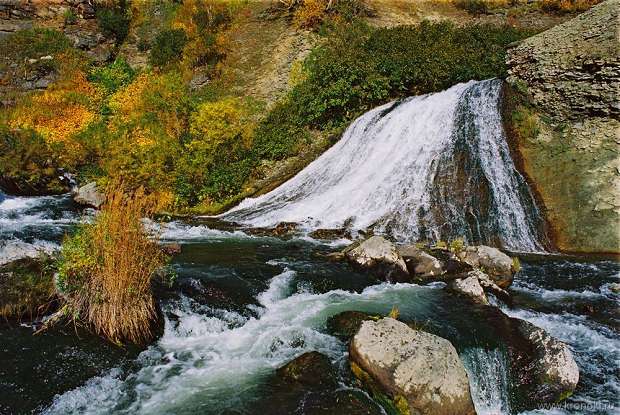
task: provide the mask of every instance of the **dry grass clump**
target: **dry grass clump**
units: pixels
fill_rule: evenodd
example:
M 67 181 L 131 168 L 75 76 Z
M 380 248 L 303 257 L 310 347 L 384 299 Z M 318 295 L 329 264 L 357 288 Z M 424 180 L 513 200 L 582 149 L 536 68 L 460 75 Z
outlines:
M 147 235 L 141 219 L 152 214 L 157 202 L 140 188 L 133 194 L 126 194 L 122 186 L 112 185 L 106 195 L 106 203 L 94 223 L 83 225 L 76 234 L 66 240 L 63 246 L 59 269 L 58 285 L 67 298 L 66 310 L 74 321 L 85 324 L 98 334 L 116 343 L 127 342 L 144 345 L 156 337 L 159 319 L 159 312 L 151 291 L 151 277 L 155 271 L 164 265 L 168 259 L 157 244 Z

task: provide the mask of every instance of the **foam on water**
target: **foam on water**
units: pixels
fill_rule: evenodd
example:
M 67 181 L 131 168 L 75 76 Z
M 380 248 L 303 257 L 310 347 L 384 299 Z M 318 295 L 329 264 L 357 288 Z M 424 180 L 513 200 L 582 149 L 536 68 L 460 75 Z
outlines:
M 67 208 L 70 203 L 69 196 L 14 197 L 3 195 L 0 199 L 0 265 L 20 258 L 36 256 L 42 253 L 51 253 L 59 249 L 59 243 L 64 233 L 79 220 L 78 215 L 73 211 Z
M 517 310 L 503 309 L 509 316 L 524 319 L 544 329 L 554 337 L 568 344 L 573 352 L 581 373 L 580 384 L 588 383 L 588 393 L 581 392 L 571 397 L 564 407 L 560 406 L 551 409 L 528 412 L 530 414 L 542 413 L 549 414 L 596 413 L 619 413 L 620 405 L 617 399 L 620 389 L 617 370 L 620 359 L 620 335 L 611 329 L 596 323 L 583 316 L 579 316 L 568 313 L 560 314 L 549 314 L 525 310 Z
M 30 243 L 17 239 L 11 239 L 9 240 L 0 240 L 0 265 L 5 264 L 18 259 L 29 257 L 35 257 L 43 253 L 50 254 L 55 252 L 60 249 L 60 245 L 51 241 L 39 240 L 35 240 Z

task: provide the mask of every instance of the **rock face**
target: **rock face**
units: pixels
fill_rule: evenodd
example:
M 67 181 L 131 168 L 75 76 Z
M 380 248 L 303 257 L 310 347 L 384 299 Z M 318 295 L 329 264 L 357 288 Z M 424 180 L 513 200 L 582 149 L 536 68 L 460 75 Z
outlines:
M 383 390 L 403 407 L 405 402 L 410 414 L 443 415 L 476 414 L 471 398 L 468 377 L 455 349 L 449 341 L 431 334 L 411 329 L 405 324 L 390 318 L 385 318 L 375 322 L 368 321 L 363 322 L 359 331 L 352 340 L 350 347 L 350 356 L 353 362 L 379 384 Z
M 405 262 L 407 269 L 412 276 L 415 276 L 423 279 L 427 277 L 437 277 L 441 275 L 445 272 L 440 261 L 439 260 L 413 245 L 408 245 L 398 249 L 398 252 Z
M 358 311 L 344 311 L 329 318 L 326 323 L 329 333 L 344 340 L 347 340 L 353 337 L 358 331 L 364 321 L 374 321 L 379 318 L 370 314 Z
M 533 364 L 531 368 L 530 377 L 533 381 L 527 398 L 545 402 L 555 402 L 569 396 L 576 388 L 579 378 L 579 369 L 567 345 L 551 336 L 544 330 L 524 320 L 518 320 L 517 324 L 519 332 L 533 348 Z
M 373 236 L 345 252 L 346 257 L 352 264 L 358 268 L 376 273 L 390 281 L 400 281 L 407 280 L 409 276 L 406 265 L 403 259 L 399 254 L 396 247 L 390 242 L 384 238 L 379 236 Z
M 507 255 L 495 248 L 481 245 L 467 247 L 457 255 L 464 262 L 469 264 L 475 268 L 482 268 L 487 275 L 501 288 L 507 288 L 512 283 L 514 270 L 513 269 L 513 260 Z
M 620 86 L 620 58 L 618 36 L 620 13 L 620 0 L 607 0 L 571 20 L 530 38 L 509 50 L 507 55 L 508 83 L 527 97 L 532 106 L 531 114 L 519 118 L 528 120 L 529 128 L 518 127 L 519 119 L 512 118 L 517 148 L 522 160 L 522 169 L 533 184 L 543 204 L 555 244 L 560 250 L 582 252 L 620 252 L 620 233 L 617 228 L 620 221 L 620 160 L 616 154 L 620 139 L 617 132 L 620 128 L 620 105 L 617 97 Z M 504 118 L 510 119 L 514 109 L 508 108 Z
M 91 182 L 77 189 L 74 194 L 74 201 L 77 203 L 88 206 L 92 206 L 98 210 L 105 201 L 104 195 L 99 191 L 95 182 Z

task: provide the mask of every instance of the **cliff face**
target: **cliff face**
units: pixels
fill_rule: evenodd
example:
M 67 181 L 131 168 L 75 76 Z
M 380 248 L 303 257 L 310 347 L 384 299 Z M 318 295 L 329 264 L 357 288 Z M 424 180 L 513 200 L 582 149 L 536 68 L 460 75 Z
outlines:
M 620 0 L 608 0 L 571 20 L 524 41 L 508 52 L 509 84 L 525 96 L 528 103 L 512 109 L 512 120 L 525 173 L 530 177 L 542 200 L 557 247 L 563 251 L 586 252 L 620 252 L 620 161 L 618 156 L 620 140 L 620 105 L 618 100 L 620 89 L 620 62 L 618 35 Z

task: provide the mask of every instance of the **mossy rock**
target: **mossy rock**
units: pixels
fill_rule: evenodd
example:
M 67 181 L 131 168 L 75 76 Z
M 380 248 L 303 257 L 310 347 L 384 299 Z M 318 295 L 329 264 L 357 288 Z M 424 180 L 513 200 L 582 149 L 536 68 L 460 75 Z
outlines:
M 313 351 L 303 354 L 276 370 L 277 376 L 286 383 L 300 385 L 306 387 L 327 387 L 329 388 L 336 387 L 337 383 L 335 371 L 328 357 L 321 353 Z
M 331 415 L 335 414 L 350 415 L 378 415 L 384 413 L 380 406 L 361 391 L 353 389 L 345 389 L 331 392 L 324 394 L 315 394 L 308 396 L 303 405 L 303 413 L 306 415 Z
M 368 313 L 357 311 L 344 311 L 329 318 L 326 323 L 327 329 L 330 334 L 339 338 L 342 340 L 348 340 L 356 334 L 364 321 L 375 321 L 382 317 L 373 315 Z
M 53 310 L 57 306 L 53 280 L 54 266 L 54 260 L 48 256 L 42 256 L 37 258 L 25 258 L 0 266 L 0 320 L 9 321 L 34 320 Z

